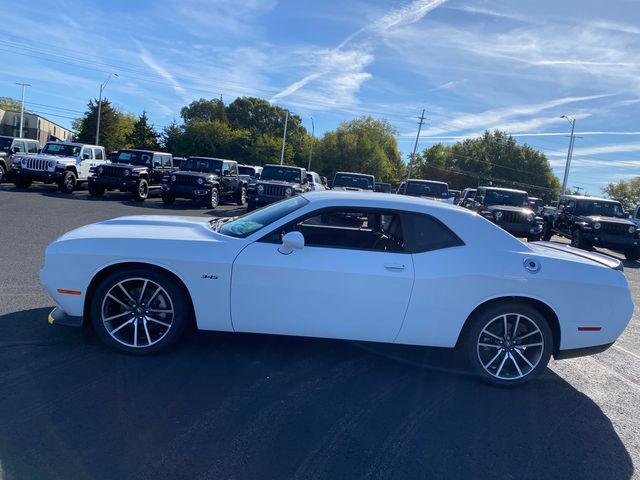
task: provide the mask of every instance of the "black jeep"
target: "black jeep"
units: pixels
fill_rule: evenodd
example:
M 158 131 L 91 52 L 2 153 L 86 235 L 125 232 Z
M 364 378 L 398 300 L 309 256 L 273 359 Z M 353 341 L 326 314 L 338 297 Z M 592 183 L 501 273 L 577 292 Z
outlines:
M 161 195 L 164 205 L 172 205 L 177 198 L 185 198 L 194 200 L 212 209 L 216 208 L 221 200 L 230 200 L 241 206 L 246 204 L 248 182 L 239 175 L 237 162 L 230 160 L 205 157 L 188 157 L 178 171 L 174 171 L 163 179 Z
M 417 179 L 410 179 L 407 181 L 402 183 L 399 187 L 397 193 L 405 195 L 425 198 L 432 199 L 447 200 L 449 197 L 448 183 L 438 181 Z
M 553 234 L 571 239 L 571 245 L 575 247 L 588 250 L 595 246 L 621 252 L 630 260 L 636 260 L 640 258 L 640 236 L 637 226 L 628 218 L 619 202 L 607 199 L 569 195 L 562 195 L 556 208 L 546 206 L 544 214 L 544 225 L 543 240 L 549 240 Z
M 145 150 L 127 149 L 118 151 L 113 162 L 99 166 L 93 170 L 93 175 L 88 178 L 89 193 L 94 196 L 102 196 L 107 191 L 118 190 L 131 193 L 133 199 L 143 201 L 148 197 L 150 191 L 155 190 L 159 191 L 164 177 L 173 170 L 172 154 Z
M 309 191 L 309 187 L 305 169 L 300 167 L 286 166 L 271 164 L 264 166 L 259 179 L 254 183 L 249 185 L 248 192 L 248 211 L 251 211 L 259 207 L 302 193 Z
M 530 209 L 527 192 L 519 190 L 493 187 L 478 187 L 473 201 L 467 204 L 472 209 L 516 237 L 523 237 L 530 241 L 537 241 L 541 238 L 543 226 L 543 220 Z
M 347 172 L 337 172 L 332 183 L 332 190 L 359 191 L 369 191 L 373 192 L 375 188 L 375 176 L 366 174 Z

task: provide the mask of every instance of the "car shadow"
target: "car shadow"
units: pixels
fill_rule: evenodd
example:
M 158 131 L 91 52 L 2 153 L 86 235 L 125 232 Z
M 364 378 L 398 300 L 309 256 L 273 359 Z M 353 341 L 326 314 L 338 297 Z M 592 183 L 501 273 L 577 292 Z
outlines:
M 220 333 L 193 333 L 169 352 L 148 357 L 120 354 L 103 347 L 91 330 L 48 326 L 45 319 L 49 309 L 34 309 L 0 316 L 0 386 L 3 407 L 0 412 L 0 461 L 6 478 L 362 478 L 590 478 L 629 479 L 633 474 L 633 462 L 608 418 L 593 401 L 548 369 L 540 379 L 516 389 L 492 388 L 469 374 L 459 355 L 446 350 L 276 336 Z

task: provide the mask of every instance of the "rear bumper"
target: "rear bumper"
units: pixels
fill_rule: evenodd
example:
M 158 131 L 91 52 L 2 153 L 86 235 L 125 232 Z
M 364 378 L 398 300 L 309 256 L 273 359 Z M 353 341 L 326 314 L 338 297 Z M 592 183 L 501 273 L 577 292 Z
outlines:
M 51 325 L 60 325 L 74 327 L 81 327 L 83 323 L 83 317 L 77 316 L 72 316 L 67 314 L 58 307 L 55 307 L 50 313 L 48 317 L 48 323 Z
M 554 354 L 554 358 L 557 360 L 567 359 L 597 354 L 605 351 L 614 344 L 612 341 L 611 343 L 600 345 L 588 347 L 578 348 L 573 349 L 561 350 Z

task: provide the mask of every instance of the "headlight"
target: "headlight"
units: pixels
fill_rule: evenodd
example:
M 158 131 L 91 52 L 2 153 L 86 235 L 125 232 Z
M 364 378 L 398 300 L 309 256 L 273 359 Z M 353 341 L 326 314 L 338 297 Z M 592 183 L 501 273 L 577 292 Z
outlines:
M 131 172 L 128 170 L 124 170 L 123 175 L 124 176 L 126 177 L 130 175 Z
M 263 193 L 264 189 L 264 186 L 262 185 L 258 185 L 257 188 L 257 190 L 259 193 Z
M 494 215 L 497 220 L 498 218 L 498 221 L 501 217 L 502 219 L 503 213 L 500 211 L 496 211 Z
M 636 229 L 635 226 L 629 226 L 628 231 L 631 235 L 632 234 L 635 232 Z
M 96 171 L 97 171 L 97 172 L 99 175 L 102 174 L 102 173 L 104 170 L 102 166 L 99 166 Z
M 292 188 L 291 187 L 287 187 L 285 190 L 285 195 L 287 196 L 291 196 L 293 192 Z
M 204 179 L 200 177 L 197 180 L 198 185 L 203 185 L 204 183 Z
M 593 224 L 593 228 L 596 229 L 596 230 L 601 228 L 601 224 L 600 222 L 596 222 Z
M 177 177 L 175 176 L 177 175 L 171 175 L 170 179 L 171 179 L 172 182 L 175 182 Z
M 21 160 L 23 166 L 26 166 L 27 162 L 27 159 L 25 158 L 23 158 L 22 161 Z
M 532 222 L 534 220 L 535 216 L 535 215 L 531 213 L 527 215 L 527 218 L 526 216 L 528 222 Z
M 48 163 L 49 168 L 53 168 L 56 164 L 56 162 L 52 160 Z

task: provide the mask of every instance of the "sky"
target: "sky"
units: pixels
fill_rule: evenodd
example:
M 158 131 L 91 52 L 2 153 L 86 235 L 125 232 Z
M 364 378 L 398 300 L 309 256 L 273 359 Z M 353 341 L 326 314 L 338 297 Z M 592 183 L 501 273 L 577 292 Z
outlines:
M 368 115 L 387 118 L 397 130 L 402 153 L 411 153 L 421 110 L 426 110 L 419 148 L 475 136 L 487 129 L 501 129 L 546 154 L 556 175 L 563 176 L 570 126 L 563 114 L 575 119 L 577 135 L 568 185 L 598 196 L 606 183 L 630 178 L 640 173 L 640 0 L 419 0 L 391 1 L 185 0 L 62 0 L 12 3 L 12 16 L 3 23 L 4 34 L 0 40 L 0 96 L 20 97 L 18 82 L 27 82 L 26 107 L 67 127 L 84 111 L 89 98 L 97 97 L 100 83 L 113 73 L 104 95 L 122 111 L 138 114 L 145 110 L 158 129 L 179 118 L 179 109 L 196 98 L 222 98 L 227 104 L 238 96 L 259 96 L 300 115 L 306 128 L 318 135 L 355 116 Z

